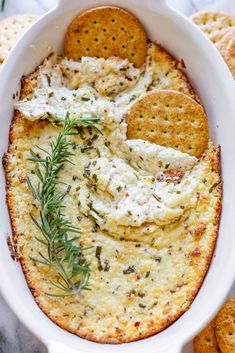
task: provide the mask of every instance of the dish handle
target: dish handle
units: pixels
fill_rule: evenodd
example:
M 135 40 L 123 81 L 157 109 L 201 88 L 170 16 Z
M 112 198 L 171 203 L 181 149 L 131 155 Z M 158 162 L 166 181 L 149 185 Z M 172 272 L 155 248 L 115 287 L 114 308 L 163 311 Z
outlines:
M 71 348 L 60 342 L 57 342 L 53 341 L 55 342 L 50 342 L 47 344 L 48 352 L 49 353 L 81 353 L 80 349 L 75 349 Z M 168 348 L 167 353 L 182 353 L 182 347 L 180 346 L 177 347 L 175 344 L 174 348 L 170 349 L 170 352 Z M 164 351 L 165 353 L 165 350 Z
M 48 353 L 81 353 L 81 351 L 76 349 L 71 348 L 60 342 L 50 342 L 47 346 Z
M 148 1 L 152 7 L 157 7 L 166 6 L 167 4 L 167 0 L 148 0 Z M 68 0 L 57 0 L 56 8 L 57 7 L 59 7 L 64 6 L 68 4 Z

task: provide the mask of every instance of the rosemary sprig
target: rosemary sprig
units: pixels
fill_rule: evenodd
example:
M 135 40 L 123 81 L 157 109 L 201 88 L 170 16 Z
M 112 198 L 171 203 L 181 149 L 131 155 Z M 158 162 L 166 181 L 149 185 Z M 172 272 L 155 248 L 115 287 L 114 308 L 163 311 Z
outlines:
M 81 124 L 95 128 L 94 122 L 99 122 L 100 118 L 74 119 L 70 119 L 67 113 L 62 130 L 54 141 L 50 144 L 50 151 L 46 151 L 37 145 L 39 152 L 43 152 L 44 157 L 41 157 L 32 150 L 30 150 L 31 156 L 30 160 L 35 162 L 35 174 L 39 182 L 35 187 L 27 175 L 27 183 L 35 199 L 40 203 L 39 221 L 31 215 L 32 220 L 41 233 L 42 237 L 36 240 L 46 247 L 46 256 L 39 252 L 39 258 L 32 258 L 35 262 L 54 268 L 58 274 L 58 280 L 55 282 L 51 282 L 53 286 L 64 292 L 59 294 L 46 293 L 51 296 L 62 297 L 81 294 L 81 290 L 89 290 L 90 267 L 83 254 L 88 248 L 83 247 L 79 242 L 79 228 L 73 226 L 63 213 L 65 206 L 63 202 L 64 198 L 70 190 L 70 186 L 66 187 L 65 191 L 60 192 L 57 187 L 60 183 L 58 179 L 58 175 L 65 163 L 72 163 L 70 158 L 73 154 L 70 151 L 71 144 L 65 137 L 78 134 L 74 128 Z M 75 236 L 71 237 L 72 232 Z
M 85 117 L 87 118 L 79 119 L 70 119 L 74 121 L 74 127 L 83 125 L 87 127 L 92 127 L 94 130 L 102 135 L 103 134 L 102 131 L 93 123 L 99 124 L 100 120 L 100 118 L 96 117 Z M 56 117 L 55 122 L 60 125 L 63 125 L 65 120 L 58 117 Z

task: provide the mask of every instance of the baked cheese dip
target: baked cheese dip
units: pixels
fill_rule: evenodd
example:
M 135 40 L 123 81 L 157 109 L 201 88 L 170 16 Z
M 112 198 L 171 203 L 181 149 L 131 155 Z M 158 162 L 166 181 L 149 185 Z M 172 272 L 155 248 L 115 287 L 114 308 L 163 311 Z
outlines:
M 50 319 L 63 328 L 84 338 L 102 343 L 124 343 L 147 337 L 163 330 L 188 310 L 203 281 L 213 254 L 219 222 L 221 204 L 220 151 L 209 138 L 204 152 L 200 157 L 182 151 L 180 145 L 174 148 L 152 142 L 145 138 L 145 131 L 141 131 L 143 138 L 128 138 L 126 116 L 141 99 L 150 93 L 165 90 L 179 95 L 204 111 L 180 64 L 158 45 L 149 42 L 145 62 L 139 67 L 127 59 L 116 56 L 107 57 L 82 56 L 79 61 L 52 54 L 34 72 L 24 79 L 19 100 L 15 102 L 15 114 L 11 125 L 9 149 L 4 160 L 7 183 L 7 198 L 12 224 L 15 247 L 28 283 L 37 303 Z M 164 120 L 164 131 L 157 131 L 161 136 L 168 135 L 168 117 L 157 115 L 152 118 Z M 179 119 L 183 114 L 182 107 L 176 112 Z M 184 137 L 184 125 L 179 125 Z

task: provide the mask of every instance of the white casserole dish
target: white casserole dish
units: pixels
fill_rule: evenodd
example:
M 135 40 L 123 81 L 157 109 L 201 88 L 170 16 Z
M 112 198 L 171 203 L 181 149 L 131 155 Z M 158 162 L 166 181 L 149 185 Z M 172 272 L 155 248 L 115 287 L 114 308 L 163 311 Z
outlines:
M 167 6 L 164 0 L 60 0 L 55 8 L 38 20 L 33 26 L 20 40 L 4 65 L 0 75 L 0 104 L 1 110 L 0 145 L 0 152 L 1 156 L 7 151 L 9 128 L 13 112 L 12 95 L 20 88 L 19 84 L 22 75 L 30 73 L 52 50 L 59 53 L 62 49 L 64 34 L 68 24 L 76 14 L 88 8 L 101 5 L 117 5 L 129 10 L 138 17 L 145 27 L 151 40 L 157 41 L 179 59 L 183 58 L 187 68 L 187 72 L 194 87 L 202 99 L 208 115 L 211 135 L 215 142 L 222 146 L 222 159 L 224 188 L 223 209 L 220 230 L 216 250 L 211 266 L 204 283 L 190 310 L 171 326 L 161 333 L 149 338 L 128 344 L 116 345 L 107 345 L 90 342 L 75 336 L 61 329 L 51 322 L 41 311 L 36 304 L 28 288 L 19 264 L 12 261 L 6 241 L 6 236 L 12 232 L 5 200 L 5 180 L 2 166 L 0 172 L 0 227 L 1 231 L 0 242 L 0 283 L 1 291 L 8 303 L 22 321 L 47 347 L 50 353 L 106 353 L 120 352 L 125 353 L 181 353 L 186 342 L 196 334 L 217 311 L 224 300 L 234 280 L 235 268 L 235 238 L 232 232 L 235 212 L 235 189 L 234 185 L 235 175 L 235 141 L 234 137 L 235 123 L 234 83 L 230 73 L 216 49 L 197 27 L 192 24 L 188 19 Z M 192 352 L 189 347 L 182 352 Z

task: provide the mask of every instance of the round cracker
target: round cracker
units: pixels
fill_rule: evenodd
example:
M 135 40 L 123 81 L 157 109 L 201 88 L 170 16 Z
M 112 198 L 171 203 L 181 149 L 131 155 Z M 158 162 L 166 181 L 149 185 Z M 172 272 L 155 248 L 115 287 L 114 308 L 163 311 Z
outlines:
M 6 58 L 15 44 L 18 39 L 31 25 L 37 18 L 37 16 L 36 15 L 26 14 L 20 14 L 18 15 L 9 17 L 1 21 L 0 22 L 0 62 L 3 62 Z
M 208 132 L 208 122 L 203 107 L 190 97 L 182 93 L 171 90 L 160 90 L 148 94 L 134 104 L 126 116 L 126 121 L 128 125 L 127 136 L 130 139 L 143 139 L 164 146 L 173 148 L 197 157 L 201 156 L 207 147 L 209 135 Z
M 216 337 L 215 332 L 215 320 L 210 323 L 200 332 L 198 336 L 195 337 L 194 342 L 194 352 L 197 353 L 221 353 Z
M 147 50 L 147 37 L 144 29 L 140 22 L 130 13 L 118 7 L 107 6 L 103 7 L 100 7 L 89 10 L 77 16 L 71 23 L 68 28 L 65 38 L 65 53 L 68 58 L 79 61 L 82 56 L 101 57 L 106 58 L 114 56 L 118 56 L 124 59 L 126 58 L 137 67 L 140 67 L 145 61 Z
M 195 24 L 199 26 L 202 31 L 206 34 L 213 43 L 217 44 L 222 38 L 231 28 L 235 24 L 234 17 L 226 13 L 219 11 L 211 11 L 207 10 L 209 11 L 204 11 L 196 13 L 191 16 L 191 18 Z
M 225 61 L 227 64 L 232 74 L 234 79 L 235 79 L 235 37 L 233 37 L 229 43 L 225 51 L 224 57 Z
M 232 27 L 226 34 L 218 43 L 216 46 L 217 46 L 217 48 L 220 52 L 223 57 L 225 56 L 225 53 L 228 46 L 230 42 L 234 37 L 235 39 L 235 27 Z
M 235 353 L 235 297 L 231 299 L 223 306 L 223 307 L 218 314 L 216 318 L 215 327 L 215 331 L 218 343 L 220 348 L 223 353 Z

